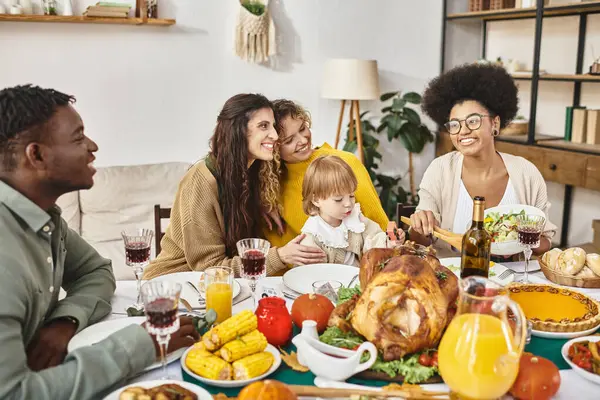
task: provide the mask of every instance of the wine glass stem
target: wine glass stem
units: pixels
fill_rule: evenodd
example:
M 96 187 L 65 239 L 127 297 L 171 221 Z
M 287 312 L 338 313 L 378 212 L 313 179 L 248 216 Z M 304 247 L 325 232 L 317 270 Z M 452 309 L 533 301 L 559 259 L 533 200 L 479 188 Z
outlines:
M 530 247 L 526 247 L 524 251 L 525 259 L 524 281 L 526 283 L 528 283 L 528 273 L 529 261 L 532 254 L 532 251 Z
M 166 354 L 167 352 L 167 347 L 170 339 L 170 335 L 157 335 L 156 340 L 157 338 L 157 343 L 159 344 L 161 361 L 162 365 L 162 379 L 168 379 L 167 364 Z
M 143 271 L 142 267 L 138 267 L 134 270 L 137 282 L 137 297 L 136 304 L 138 305 L 142 304 L 141 297 L 141 283 Z
M 256 309 L 256 303 L 255 292 L 257 283 L 256 279 L 252 278 L 251 277 L 248 281 L 252 296 L 253 301 L 254 309 Z

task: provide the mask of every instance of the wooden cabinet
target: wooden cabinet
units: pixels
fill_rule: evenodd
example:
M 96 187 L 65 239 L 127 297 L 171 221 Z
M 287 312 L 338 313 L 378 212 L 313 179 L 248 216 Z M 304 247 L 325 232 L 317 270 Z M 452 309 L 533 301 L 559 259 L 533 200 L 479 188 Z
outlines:
M 536 164 L 536 165 L 546 180 L 559 183 L 580 187 L 584 186 L 586 168 L 587 156 L 571 152 L 551 149 L 543 149 L 543 165 Z
M 579 153 L 572 151 L 536 146 L 497 140 L 496 143 L 496 149 L 501 152 L 520 156 L 532 162 L 540 171 L 546 181 L 554 182 L 577 187 L 583 187 L 594 190 L 600 191 L 600 155 L 595 155 Z M 444 133 L 440 133 L 437 140 L 436 155 L 439 156 L 454 150 L 451 140 L 448 134 Z
M 585 175 L 585 187 L 589 189 L 594 190 L 600 191 L 600 156 L 589 156 L 587 162 L 586 170 Z M 598 224 L 598 236 L 600 239 L 600 224 Z

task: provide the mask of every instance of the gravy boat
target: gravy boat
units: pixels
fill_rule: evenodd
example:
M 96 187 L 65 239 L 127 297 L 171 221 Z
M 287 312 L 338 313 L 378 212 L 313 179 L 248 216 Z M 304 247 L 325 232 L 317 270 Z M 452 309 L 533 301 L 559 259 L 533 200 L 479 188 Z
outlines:
M 364 342 L 355 350 L 344 349 L 329 345 L 324 343 L 319 340 L 315 321 L 307 320 L 303 322 L 301 333 L 292 339 L 292 343 L 296 346 L 298 359 L 299 363 L 309 368 L 316 376 L 337 381 L 344 381 L 352 376 L 369 368 L 373 365 L 377 358 L 378 353 L 376 347 L 370 342 Z M 360 361 L 364 351 L 369 352 L 369 359 L 362 363 Z

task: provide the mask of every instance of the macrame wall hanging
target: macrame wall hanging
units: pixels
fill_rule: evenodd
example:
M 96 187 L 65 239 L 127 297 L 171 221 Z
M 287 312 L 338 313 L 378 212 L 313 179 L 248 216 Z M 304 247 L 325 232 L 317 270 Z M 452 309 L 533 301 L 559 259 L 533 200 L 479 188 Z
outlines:
M 267 61 L 269 57 L 276 55 L 276 45 L 275 28 L 271 17 L 268 10 L 269 0 L 240 0 L 240 9 L 236 28 L 235 43 L 235 49 L 236 55 L 247 62 L 256 63 L 262 63 Z

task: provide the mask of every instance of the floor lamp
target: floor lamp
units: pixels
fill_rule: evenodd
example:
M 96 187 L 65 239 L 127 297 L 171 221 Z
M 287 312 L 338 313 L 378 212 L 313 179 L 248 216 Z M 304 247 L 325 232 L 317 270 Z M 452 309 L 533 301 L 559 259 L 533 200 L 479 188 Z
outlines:
M 334 147 L 338 147 L 347 101 L 350 105 L 349 140 L 353 140 L 354 125 L 356 125 L 356 140 L 360 160 L 364 163 L 364 157 L 362 131 L 362 125 L 360 121 L 360 100 L 373 100 L 378 98 L 380 94 L 377 64 L 376 60 L 342 59 L 328 59 L 325 64 L 321 94 L 323 98 L 340 100 L 341 104 Z

